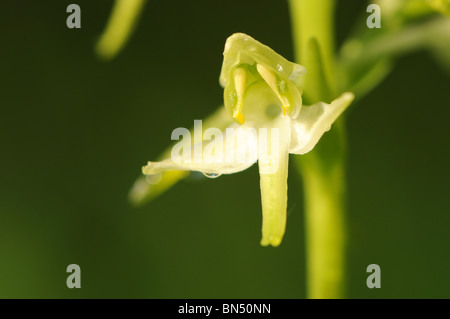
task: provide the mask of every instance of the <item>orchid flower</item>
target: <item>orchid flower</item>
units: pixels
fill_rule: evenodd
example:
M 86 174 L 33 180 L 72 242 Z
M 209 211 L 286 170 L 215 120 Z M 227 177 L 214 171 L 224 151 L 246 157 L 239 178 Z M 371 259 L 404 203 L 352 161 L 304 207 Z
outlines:
M 352 93 L 344 93 L 329 104 L 322 102 L 309 106 L 302 105 L 302 86 L 306 71 L 303 66 L 290 62 L 271 49 L 245 34 L 237 33 L 228 38 L 225 45 L 223 64 L 220 77 L 220 83 L 224 88 L 224 107 L 207 126 L 212 128 L 216 123 L 223 133 L 232 128 L 248 129 L 238 136 L 227 133 L 223 145 L 233 145 L 225 150 L 227 158 L 232 158 L 232 161 L 219 160 L 214 152 L 205 152 L 209 145 L 203 141 L 194 142 L 189 152 L 176 160 L 168 154 L 161 161 L 149 162 L 141 171 L 151 179 L 162 174 L 187 171 L 199 171 L 210 177 L 240 172 L 250 167 L 257 161 L 259 166 L 263 221 L 261 245 L 279 246 L 285 232 L 287 204 L 287 183 L 289 154 L 304 154 L 312 150 L 323 134 L 330 129 L 331 125 L 349 105 L 354 97 Z M 263 152 L 260 143 L 268 137 L 263 129 L 269 129 L 273 132 Z M 200 160 L 192 160 L 191 155 L 200 147 L 203 155 Z M 234 156 L 242 150 L 244 156 L 239 160 Z M 228 143 L 237 138 L 238 143 Z

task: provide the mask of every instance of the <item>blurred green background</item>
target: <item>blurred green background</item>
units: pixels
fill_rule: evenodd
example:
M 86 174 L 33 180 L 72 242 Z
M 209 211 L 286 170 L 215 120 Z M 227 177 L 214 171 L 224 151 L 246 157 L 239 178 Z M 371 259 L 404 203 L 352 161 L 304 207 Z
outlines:
M 0 209 L 0 298 L 305 298 L 305 273 L 302 187 L 292 164 L 289 179 L 289 215 L 286 235 L 280 248 L 260 248 L 261 209 L 257 166 L 244 172 L 212 180 L 204 178 L 186 180 L 148 205 L 138 209 L 131 207 L 126 195 L 146 160 L 155 159 L 169 145 L 171 131 L 177 127 L 189 127 L 222 104 L 222 89 L 218 83 L 225 39 L 234 32 L 246 32 L 289 59 L 293 58 L 289 15 L 286 1 L 212 1 L 208 0 L 176 1 L 150 0 L 134 35 L 123 52 L 110 63 L 99 61 L 93 53 L 94 44 L 105 26 L 113 1 L 2 1 L 0 13 L 1 122 Z M 450 298 L 450 198 L 449 194 L 450 163 L 449 97 L 450 77 L 424 52 L 417 52 L 400 60 L 394 72 L 376 89 L 348 111 L 349 165 L 349 270 L 349 298 Z M 363 1 L 337 1 L 337 35 L 340 42 L 367 7 Z M 74 2 L 82 7 L 82 29 L 67 29 L 66 6 Z M 366 267 L 373 262 L 381 266 L 381 289 L 368 289 Z M 68 289 L 66 267 L 73 262 L 81 267 L 81 289 Z

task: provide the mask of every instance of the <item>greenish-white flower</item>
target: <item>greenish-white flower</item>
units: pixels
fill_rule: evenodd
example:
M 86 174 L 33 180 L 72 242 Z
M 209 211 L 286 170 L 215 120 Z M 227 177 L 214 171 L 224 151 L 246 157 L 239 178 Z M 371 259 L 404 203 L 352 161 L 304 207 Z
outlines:
M 224 99 L 225 109 L 220 110 L 213 119 L 208 121 L 207 127 L 219 127 L 225 133 L 227 128 L 248 128 L 257 134 L 240 134 L 238 143 L 234 143 L 235 148 L 225 148 L 225 155 L 232 155 L 238 152 L 238 147 L 245 145 L 245 160 L 227 161 L 219 161 L 212 153 L 204 152 L 201 161 L 194 161 L 190 157 L 174 160 L 167 152 L 166 157 L 156 162 L 149 162 L 143 169 L 143 173 L 148 176 L 163 174 L 162 184 L 165 176 L 173 177 L 174 172 L 187 171 L 198 171 L 209 174 L 217 175 L 237 173 L 246 169 L 258 161 L 260 176 L 260 185 L 263 216 L 261 245 L 279 246 L 285 232 L 287 204 L 287 183 L 289 154 L 304 154 L 312 150 L 323 134 L 330 129 L 331 125 L 349 105 L 354 97 L 352 93 L 344 93 L 329 104 L 322 102 L 309 106 L 302 105 L 302 84 L 306 71 L 303 66 L 290 62 L 271 49 L 245 34 L 238 33 L 229 37 L 225 44 L 224 59 L 219 83 L 224 87 Z M 262 139 L 261 132 L 265 131 L 259 129 L 276 129 L 276 136 L 268 139 L 267 150 L 276 150 L 277 154 L 262 152 L 258 146 Z M 143 187 L 141 182 L 136 184 L 132 196 L 139 197 Z M 273 158 L 276 158 L 277 169 L 273 170 Z M 192 145 L 192 154 L 198 145 Z M 204 149 L 207 144 L 203 142 L 200 147 Z

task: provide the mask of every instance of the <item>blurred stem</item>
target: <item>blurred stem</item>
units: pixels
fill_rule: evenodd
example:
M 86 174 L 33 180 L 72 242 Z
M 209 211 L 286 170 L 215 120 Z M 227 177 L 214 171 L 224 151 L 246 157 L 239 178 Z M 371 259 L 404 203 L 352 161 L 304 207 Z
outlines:
M 359 99 L 372 90 L 376 86 L 391 72 L 395 58 L 413 51 L 423 49 L 428 49 L 446 66 L 450 66 L 450 23 L 450 19 L 442 17 L 435 17 L 425 21 L 409 25 L 405 25 L 395 30 L 383 29 L 383 32 L 375 33 L 374 31 L 372 36 L 362 35 L 362 32 L 347 40 L 344 44 L 339 54 L 338 65 L 342 78 L 339 82 L 342 91 L 352 91 Z
M 125 46 L 133 31 L 143 7 L 147 0 L 116 0 L 111 14 L 106 27 L 99 40 L 95 49 L 98 56 L 106 60 L 114 58 L 121 50 Z
M 295 157 L 303 180 L 305 196 L 307 275 L 307 298 L 341 298 L 345 297 L 345 199 L 345 157 L 346 151 L 344 123 L 341 118 L 329 133 L 325 134 L 320 142 L 313 151 L 306 155 Z M 305 96 L 310 104 L 317 99 L 325 100 L 336 96 L 336 83 L 334 71 L 333 15 L 335 4 L 333 0 L 289 0 L 293 27 L 294 44 L 297 62 L 305 66 L 308 72 L 305 82 Z M 320 56 L 315 59 L 310 58 L 312 41 L 318 44 Z M 322 76 L 314 73 L 323 72 Z
M 388 57 L 394 57 L 416 50 L 424 48 L 432 48 L 441 42 L 448 43 L 448 38 L 450 26 L 450 22 L 448 18 L 437 18 L 418 24 L 407 26 L 399 30 L 384 33 L 365 42 L 356 38 L 348 40 L 343 46 L 340 59 L 345 68 L 353 67 L 354 68 L 360 68 L 365 65 L 375 63 L 381 59 Z

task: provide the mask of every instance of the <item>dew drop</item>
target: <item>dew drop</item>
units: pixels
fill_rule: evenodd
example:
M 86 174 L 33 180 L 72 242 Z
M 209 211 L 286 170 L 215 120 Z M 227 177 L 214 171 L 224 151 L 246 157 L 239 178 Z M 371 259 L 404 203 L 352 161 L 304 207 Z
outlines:
M 146 175 L 146 177 L 145 177 L 148 184 L 154 185 L 159 183 L 160 182 L 162 178 L 162 174 L 160 173 L 156 173 L 158 174 Z
M 212 173 L 202 172 L 204 176 L 208 177 L 209 178 L 217 178 L 221 176 L 223 174 L 219 173 Z

